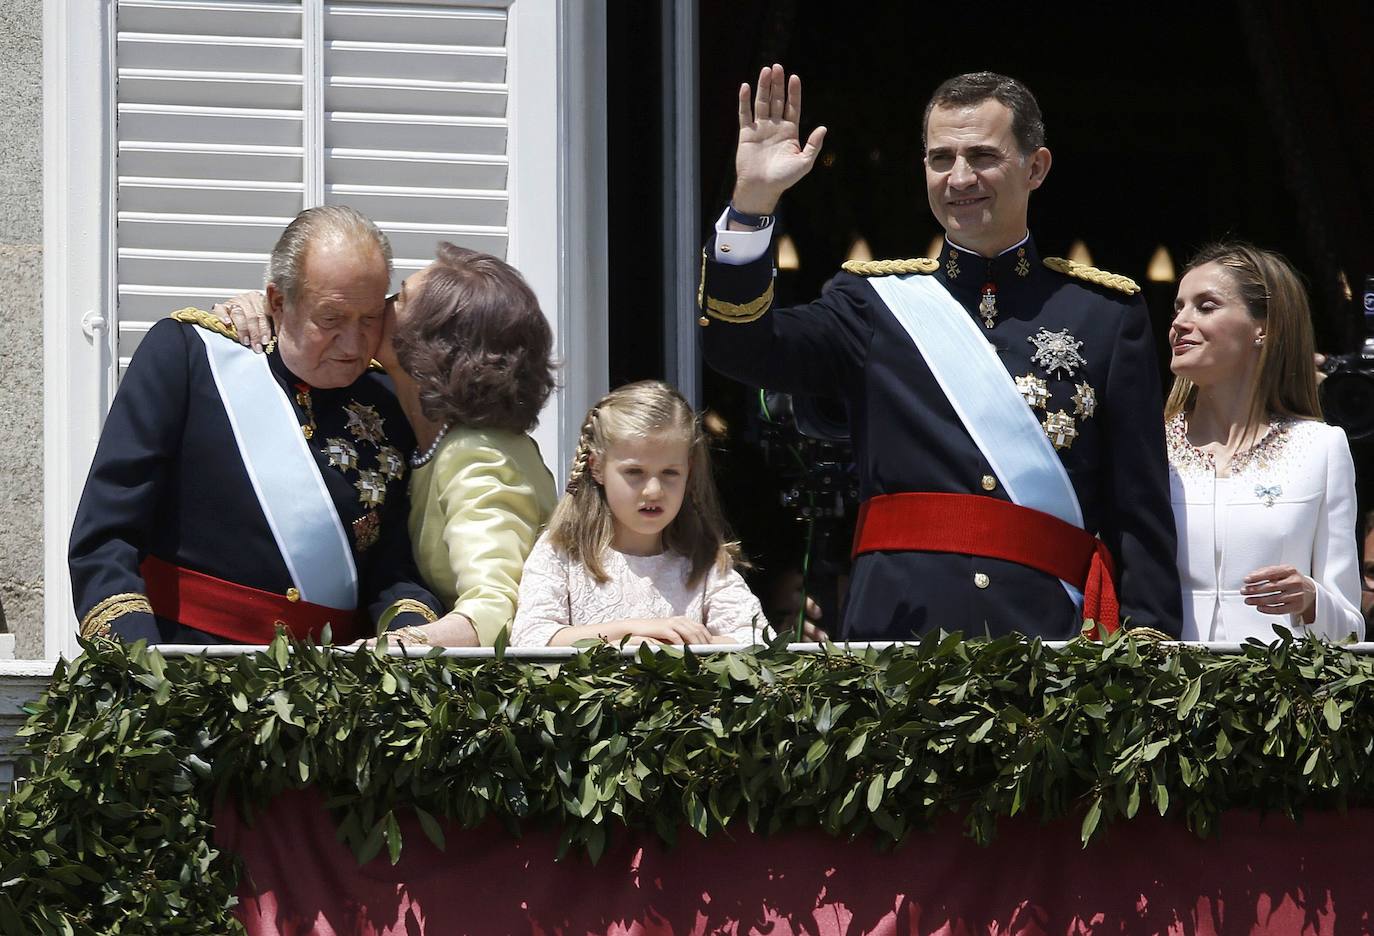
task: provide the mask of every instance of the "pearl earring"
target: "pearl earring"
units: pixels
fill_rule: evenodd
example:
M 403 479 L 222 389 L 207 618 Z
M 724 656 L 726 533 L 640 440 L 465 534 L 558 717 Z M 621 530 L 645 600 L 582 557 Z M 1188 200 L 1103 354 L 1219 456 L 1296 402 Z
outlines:
M 1262 347 L 1263 341 L 1263 335 L 1254 339 L 1254 346 L 1258 348 Z

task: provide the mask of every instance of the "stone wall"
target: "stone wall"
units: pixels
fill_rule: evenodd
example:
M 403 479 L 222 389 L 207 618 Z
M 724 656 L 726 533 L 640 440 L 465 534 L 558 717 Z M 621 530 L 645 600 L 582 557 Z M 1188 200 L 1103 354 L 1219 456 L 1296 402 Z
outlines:
M 18 657 L 41 657 L 43 650 L 43 330 L 42 303 L 42 0 L 5 0 L 0 5 L 0 321 L 4 328 L 0 346 L 0 631 L 13 633 Z

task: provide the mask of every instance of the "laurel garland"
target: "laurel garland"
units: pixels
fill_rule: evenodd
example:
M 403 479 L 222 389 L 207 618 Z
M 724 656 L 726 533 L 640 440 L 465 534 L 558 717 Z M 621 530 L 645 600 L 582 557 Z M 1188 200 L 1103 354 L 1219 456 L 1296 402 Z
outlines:
M 621 825 L 652 831 L 669 842 L 686 829 L 711 836 L 734 824 L 767 834 L 804 826 L 896 844 L 953 810 L 963 813 L 968 834 L 986 844 L 1002 818 L 1019 814 L 1080 819 L 1085 844 L 1110 823 L 1154 809 L 1207 836 L 1225 809 L 1338 809 L 1374 801 L 1374 659 L 1314 641 L 1285 640 L 1228 657 L 1119 637 L 1052 650 L 1027 637 L 972 642 L 940 635 L 881 651 L 792 654 L 782 647 L 704 657 L 646 650 L 628 660 L 603 647 L 555 666 L 509 660 L 410 659 L 276 642 L 264 653 L 244 657 L 163 659 L 157 652 L 98 639 L 72 664 L 61 664 L 23 732 L 32 755 L 29 778 L 0 808 L 0 930 L 6 933 L 218 933 L 242 931 L 230 914 L 238 875 L 233 858 L 215 849 L 210 809 L 219 795 L 256 809 L 281 790 L 315 785 L 331 799 L 344 838 L 361 861 L 402 853 L 397 811 L 414 809 L 426 834 L 443 847 L 443 818 L 468 828 L 493 818 L 513 827 L 534 823 L 561 826 L 563 845 L 598 857 Z

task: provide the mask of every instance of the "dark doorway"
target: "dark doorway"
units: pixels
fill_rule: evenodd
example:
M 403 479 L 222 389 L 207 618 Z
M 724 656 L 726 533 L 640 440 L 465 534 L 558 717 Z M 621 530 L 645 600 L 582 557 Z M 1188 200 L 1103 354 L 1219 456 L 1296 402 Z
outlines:
M 1309 279 L 1319 348 L 1348 351 L 1361 337 L 1359 312 L 1349 297 L 1374 268 L 1374 61 L 1359 43 L 1368 37 L 1367 4 L 1345 0 L 1315 9 L 1275 0 L 1181 4 L 931 5 L 902 2 L 840 4 L 782 0 L 699 0 L 701 224 L 703 235 L 724 207 L 732 186 L 736 87 L 776 60 L 805 82 L 803 133 L 823 122 L 829 129 L 824 156 L 812 174 L 784 198 L 777 230 L 796 245 L 797 269 L 781 271 L 777 289 L 780 303 L 811 300 L 861 238 L 876 258 L 924 256 L 940 230 L 926 206 L 921 165 L 921 109 L 936 83 L 959 72 L 988 69 L 1019 77 L 1035 92 L 1045 115 L 1055 165 L 1046 184 L 1032 199 L 1031 226 L 1042 253 L 1062 256 L 1081 241 L 1095 265 L 1142 282 L 1159 332 L 1167 327 L 1175 283 L 1147 281 L 1149 262 L 1162 247 L 1178 270 L 1196 247 L 1223 236 L 1245 239 L 1284 252 Z M 654 247 L 638 241 L 625 220 L 648 204 L 659 204 L 635 129 L 632 99 L 616 80 L 651 74 L 647 60 L 660 55 L 649 29 L 635 37 L 632 22 L 655 4 L 617 4 L 610 10 L 611 283 L 612 376 L 662 374 L 662 331 L 632 303 L 647 275 L 663 276 Z M 784 483 L 756 446 L 757 392 L 706 372 L 703 399 L 731 427 L 721 486 L 747 551 L 771 575 L 801 564 L 807 528 L 778 503 Z

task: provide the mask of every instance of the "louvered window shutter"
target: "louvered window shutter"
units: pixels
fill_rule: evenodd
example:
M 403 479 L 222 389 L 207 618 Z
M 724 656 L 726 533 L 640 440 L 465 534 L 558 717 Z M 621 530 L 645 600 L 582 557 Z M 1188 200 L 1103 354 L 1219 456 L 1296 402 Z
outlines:
M 283 226 L 303 207 L 324 203 L 352 205 L 375 220 L 392 237 L 397 279 L 428 263 L 440 239 L 505 256 L 508 242 L 507 11 L 502 3 L 395 3 L 306 0 L 120 0 L 117 12 L 117 230 L 118 353 L 121 372 L 141 337 L 158 318 L 187 305 L 207 308 L 213 300 L 262 285 L 266 257 Z

